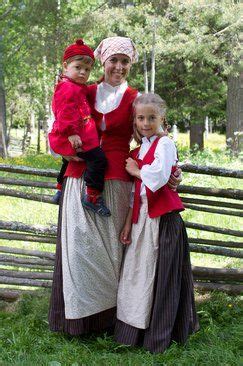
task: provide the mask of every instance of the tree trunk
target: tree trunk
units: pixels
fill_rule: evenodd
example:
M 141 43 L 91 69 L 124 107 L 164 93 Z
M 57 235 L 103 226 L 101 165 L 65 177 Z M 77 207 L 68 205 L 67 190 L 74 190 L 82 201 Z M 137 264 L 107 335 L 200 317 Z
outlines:
M 243 89 L 243 72 L 240 72 L 239 76 L 229 76 L 228 81 L 227 107 L 227 114 L 226 137 L 226 141 L 228 146 L 234 153 L 238 153 L 243 150 Z
M 6 149 L 7 144 L 6 133 L 7 135 L 6 126 L 6 114 L 5 93 L 4 85 L 3 70 L 3 64 L 2 43 L 2 37 L 0 34 L 0 156 L 4 158 L 7 157 L 7 147 Z
M 191 123 L 190 128 L 190 149 L 195 150 L 203 150 L 204 148 L 204 135 L 203 137 L 204 131 L 204 122 L 200 122 L 202 123 Z
M 153 31 L 153 39 L 152 43 L 151 60 L 151 93 L 154 93 L 155 81 L 155 45 L 156 39 L 155 41 L 156 33 L 156 23 L 154 18 Z
M 146 53 L 144 50 L 144 56 L 143 60 L 144 66 L 144 87 L 145 93 L 148 93 L 148 78 L 147 63 Z

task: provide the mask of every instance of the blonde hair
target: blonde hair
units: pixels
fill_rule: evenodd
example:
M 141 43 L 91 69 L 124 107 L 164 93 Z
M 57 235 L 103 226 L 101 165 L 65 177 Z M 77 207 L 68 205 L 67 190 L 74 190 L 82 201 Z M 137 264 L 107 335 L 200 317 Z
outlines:
M 159 113 L 162 118 L 161 123 L 163 130 L 168 130 L 170 127 L 167 122 L 166 119 L 166 110 L 167 108 L 166 103 L 158 94 L 148 93 L 144 93 L 137 97 L 133 103 L 134 113 L 134 122 L 133 126 L 134 130 L 133 137 L 135 141 L 139 144 L 140 144 L 143 136 L 138 132 L 137 127 L 135 122 L 136 108 L 138 104 L 143 104 L 147 105 L 149 104 L 154 106 L 158 108 Z M 158 136 L 163 135 L 160 133 L 158 133 Z

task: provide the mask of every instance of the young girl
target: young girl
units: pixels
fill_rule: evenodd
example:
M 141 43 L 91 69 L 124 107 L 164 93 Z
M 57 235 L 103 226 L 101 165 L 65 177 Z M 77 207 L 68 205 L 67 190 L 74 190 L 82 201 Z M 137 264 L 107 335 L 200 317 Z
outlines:
M 93 50 L 89 47 L 80 38 L 75 43 L 70 45 L 65 49 L 63 57 L 63 74 L 60 81 L 55 88 L 52 105 L 55 121 L 53 125 L 52 130 L 49 134 L 49 141 L 51 149 L 56 153 L 65 156 L 71 156 L 76 155 L 87 163 L 84 178 L 86 185 L 86 192 L 82 198 L 82 203 L 85 208 L 89 209 L 102 216 L 110 216 L 110 211 L 105 205 L 101 196 L 104 186 L 104 177 L 106 165 L 106 157 L 100 146 L 98 135 L 96 128 L 95 122 L 92 118 L 90 108 L 87 101 L 87 83 L 94 61 L 94 55 Z M 58 187 L 59 189 L 64 177 L 68 162 L 64 158 L 63 163 L 58 179 Z M 54 199 L 58 201 L 60 195 L 56 194 Z
M 184 209 L 181 201 L 176 191 L 172 190 L 166 185 L 177 161 L 177 152 L 173 141 L 163 133 L 162 126 L 166 127 L 165 118 L 166 103 L 157 95 L 148 93 L 140 96 L 134 102 L 135 115 L 134 120 L 134 137 L 141 146 L 132 152 L 131 157 L 127 161 L 126 169 L 134 178 L 131 201 L 131 206 L 123 229 L 120 235 L 120 241 L 127 246 L 121 273 L 118 292 L 117 309 L 117 323 L 115 333 L 115 337 L 118 342 L 130 345 L 142 345 L 151 352 L 162 352 L 170 345 L 173 340 L 184 343 L 189 334 L 199 329 L 195 310 L 192 277 L 187 236 L 184 224 L 179 212 Z

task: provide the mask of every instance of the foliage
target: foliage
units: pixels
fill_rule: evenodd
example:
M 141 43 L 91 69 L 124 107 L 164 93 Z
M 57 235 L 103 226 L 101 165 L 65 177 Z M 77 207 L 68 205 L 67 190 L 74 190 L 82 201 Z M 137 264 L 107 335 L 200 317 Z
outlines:
M 9 128 L 27 125 L 30 131 L 31 111 L 35 116 L 35 127 L 42 127 L 46 138 L 51 111 L 51 98 L 56 81 L 61 69 L 61 56 L 66 45 L 81 36 L 91 46 L 95 48 L 104 37 L 118 35 L 131 37 L 137 45 L 140 55 L 140 61 L 132 68 L 129 83 L 141 91 L 144 89 L 143 64 L 143 56 L 147 54 L 148 68 L 150 70 L 150 57 L 154 31 L 156 35 L 156 80 L 155 91 L 165 99 L 169 107 L 168 118 L 171 124 L 178 122 L 185 127 L 190 123 L 201 123 L 207 114 L 221 130 L 225 124 L 226 88 L 226 77 L 232 70 L 232 64 L 239 59 L 239 4 L 226 0 L 220 2 L 200 1 L 161 1 L 155 0 L 148 2 L 144 0 L 105 1 L 99 0 L 86 1 L 36 0 L 4 0 L 0 6 L 0 25 L 3 30 L 2 40 L 4 49 L 3 66 L 7 104 L 7 122 Z M 102 73 L 102 68 L 96 63 L 90 81 L 95 82 Z

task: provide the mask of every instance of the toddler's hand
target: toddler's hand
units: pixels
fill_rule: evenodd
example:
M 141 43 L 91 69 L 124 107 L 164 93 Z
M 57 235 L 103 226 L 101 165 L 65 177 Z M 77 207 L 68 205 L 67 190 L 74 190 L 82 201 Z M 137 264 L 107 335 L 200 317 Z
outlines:
M 131 244 L 130 234 L 131 230 L 131 225 L 125 225 L 123 229 L 120 234 L 120 242 L 125 245 L 127 245 Z
M 77 135 L 72 135 L 68 137 L 68 139 L 70 142 L 73 148 L 76 149 L 80 148 L 82 146 L 82 142 L 79 136 Z

